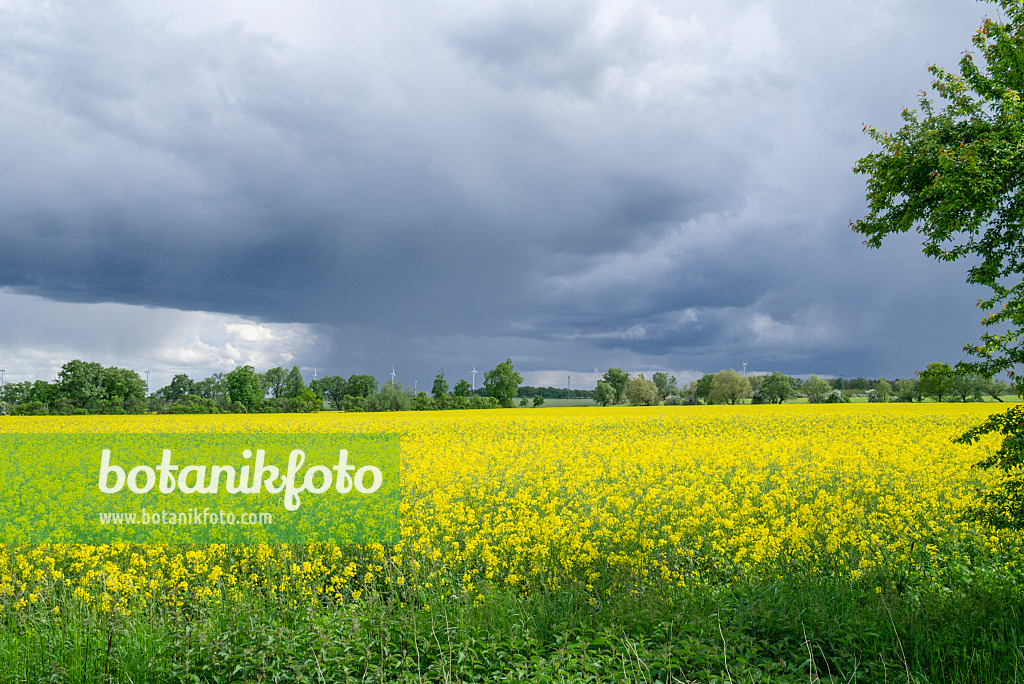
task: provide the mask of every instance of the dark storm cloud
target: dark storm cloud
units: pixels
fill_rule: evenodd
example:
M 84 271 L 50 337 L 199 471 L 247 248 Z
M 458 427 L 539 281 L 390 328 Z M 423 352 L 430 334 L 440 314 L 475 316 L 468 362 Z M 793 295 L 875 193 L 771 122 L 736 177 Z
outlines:
M 860 131 L 861 120 L 890 126 L 927 80 L 926 62 L 954 64 L 985 9 L 967 1 L 939 11 L 926 2 L 844 3 L 815 7 L 780 1 L 765 3 L 501 3 L 344 8 L 308 2 L 276 17 L 263 7 L 222 15 L 177 3 L 140 9 L 115 2 L 17 5 L 0 10 L 0 127 L 6 182 L 0 185 L 0 287 L 64 302 L 107 302 L 242 315 L 256 320 L 316 324 L 333 343 L 305 366 L 404 363 L 424 379 L 436 367 L 521 359 L 525 369 L 591 368 L 591 360 L 713 370 L 751 355 L 791 372 L 906 373 L 921 364 L 914 347 L 940 359 L 956 354 L 974 322 L 973 300 L 956 269 L 935 269 L 908 243 L 868 254 L 846 226 L 863 211 L 863 182 L 848 170 L 870 147 Z

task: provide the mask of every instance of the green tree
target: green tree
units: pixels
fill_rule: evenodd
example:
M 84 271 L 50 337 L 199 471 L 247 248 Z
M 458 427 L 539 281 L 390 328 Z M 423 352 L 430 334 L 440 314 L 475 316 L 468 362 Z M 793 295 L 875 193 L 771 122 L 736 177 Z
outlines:
M 238 367 L 226 375 L 228 390 L 228 398 L 231 402 L 236 403 L 246 412 L 257 412 L 261 410 L 265 394 L 265 389 L 260 375 L 256 373 L 252 366 L 247 365 Z
M 645 378 L 642 373 L 636 377 L 629 380 L 625 393 L 625 397 L 630 404 L 636 406 L 650 406 L 658 404 L 658 390 L 655 383 Z
M 916 382 L 910 378 L 896 380 L 894 387 L 896 395 L 899 401 L 904 402 L 911 402 L 917 394 Z
M 693 382 L 693 392 L 695 397 L 700 401 L 707 402 L 709 398 L 714 378 L 714 374 L 705 374 L 700 378 Z
M 472 392 L 472 388 L 469 382 L 464 379 L 460 379 L 455 385 L 452 391 L 454 397 L 464 398 L 469 397 Z
M 1003 402 L 1001 395 L 1008 393 L 1008 386 L 1006 382 L 1002 381 L 997 381 L 990 377 L 979 379 L 978 386 L 981 393 L 992 397 L 999 402 Z
M 733 369 L 727 369 L 714 374 L 711 386 L 711 390 L 708 396 L 708 402 L 714 404 L 727 403 L 735 405 L 751 395 L 751 389 L 749 381 Z
M 878 249 L 886 236 L 915 230 L 924 237 L 923 253 L 941 261 L 969 260 L 966 282 L 984 287 L 988 293 L 977 304 L 989 314 L 983 318 L 981 342 L 963 346 L 977 361 L 957 363 L 956 370 L 990 377 L 1005 371 L 1022 391 L 1016 367 L 1024 362 L 1024 201 L 1021 171 L 1024 167 L 1024 103 L 1024 4 L 1019 0 L 990 0 L 1001 6 L 1002 18 L 985 20 L 971 40 L 979 55 L 966 51 L 956 73 L 930 65 L 934 90 L 944 102 L 939 110 L 926 92 L 919 100 L 920 111 L 903 109 L 903 127 L 891 134 L 866 125 L 865 130 L 882 149 L 859 160 L 853 171 L 867 175 L 868 216 L 851 224 L 852 229 L 865 237 L 865 245 Z M 1024 422 L 1020 407 L 1013 407 L 1003 416 L 994 416 L 960 438 L 969 443 L 990 432 L 999 432 L 1005 439 L 997 455 L 978 464 L 1003 469 L 1005 476 L 977 513 L 980 520 L 1020 527 L 1024 518 L 1024 476 L 1017 468 L 1024 443 Z
M 544 397 L 538 395 L 534 395 L 532 403 L 533 407 L 539 407 L 543 405 L 544 401 Z
M 612 388 L 614 392 L 614 398 L 613 403 L 621 403 L 629 380 L 629 373 L 619 368 L 609 368 L 603 376 L 604 381 L 608 383 Z
M 770 403 L 776 403 L 780 404 L 793 392 L 793 385 L 789 377 L 778 371 L 777 370 L 763 379 L 760 390 Z
M 980 379 L 973 373 L 954 374 L 951 383 L 950 394 L 960 399 L 961 402 L 966 402 L 969 396 L 980 396 Z
M 802 389 L 807 395 L 809 403 L 824 403 L 832 388 L 827 381 L 819 378 L 813 374 L 812 377 L 803 383 Z
M 433 382 L 431 394 L 435 400 L 442 401 L 447 398 L 449 390 L 448 383 L 444 377 L 444 372 L 442 368 L 438 373 Z
M 954 385 L 953 379 L 954 375 L 953 369 L 948 364 L 937 362 L 928 364 L 924 371 L 919 372 L 918 391 L 921 395 L 933 397 L 940 402 L 952 393 Z
M 196 394 L 196 384 L 187 374 L 176 374 L 168 385 L 161 388 L 154 394 L 161 399 L 171 403 L 177 402 L 187 394 Z
M 523 382 L 520 374 L 514 370 L 511 359 L 507 359 L 499 364 L 493 369 L 484 373 L 484 385 L 488 396 L 497 399 L 503 407 L 508 408 L 512 407 L 512 401 L 517 396 L 519 384 Z
M 214 373 L 214 374 L 197 382 L 195 386 L 194 394 L 202 398 L 212 399 L 219 404 L 223 404 L 227 402 L 228 387 L 226 374 L 222 373 Z
M 81 412 L 93 412 L 98 410 L 106 395 L 103 384 L 104 378 L 104 369 L 99 363 L 82 361 L 77 359 L 68 362 L 63 365 L 58 375 L 57 384 L 58 401 L 64 400 L 72 410 L 77 410 Z
M 103 368 L 102 382 L 104 397 L 103 401 L 107 410 L 122 411 L 132 413 L 140 411 L 144 405 L 146 393 L 145 381 L 135 371 L 116 367 Z
M 886 403 L 889 401 L 889 397 L 892 391 L 892 388 L 888 382 L 883 379 L 879 379 L 875 386 L 877 401 L 882 403 Z
M 378 383 L 375 377 L 362 374 L 353 374 L 348 379 L 346 383 L 346 394 L 354 397 L 369 398 L 377 392 L 378 388 Z
M 348 392 L 346 380 L 340 376 L 329 376 L 310 381 L 310 388 L 315 392 L 331 406 L 337 410 L 341 410 L 345 396 Z
M 293 399 L 300 395 L 302 390 L 307 389 L 305 382 L 300 369 L 298 366 L 293 366 L 288 372 L 285 379 L 283 394 L 285 398 Z
M 594 393 L 594 401 L 603 406 L 607 406 L 614 402 L 615 396 L 615 391 L 609 383 L 603 380 L 598 380 Z
M 664 372 L 655 372 L 651 378 L 657 388 L 658 396 L 662 398 L 668 397 L 669 395 L 678 393 L 677 381 L 674 376 L 670 376 Z
M 287 374 L 283 367 L 276 367 L 267 370 L 262 375 L 267 392 L 274 398 L 281 398 L 285 396 L 285 385 Z

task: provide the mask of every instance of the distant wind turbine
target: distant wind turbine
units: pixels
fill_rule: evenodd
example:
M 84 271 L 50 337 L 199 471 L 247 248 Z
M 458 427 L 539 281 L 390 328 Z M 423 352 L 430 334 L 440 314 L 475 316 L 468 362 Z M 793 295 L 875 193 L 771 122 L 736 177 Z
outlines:
M 395 384 L 396 373 L 395 372 L 394 365 L 390 374 L 391 378 L 391 384 Z
M 749 362 L 749 360 L 745 361 L 741 360 L 743 359 L 737 359 L 742 363 L 743 369 L 743 377 L 746 377 L 746 369 L 747 365 Z
M 472 376 L 472 389 L 475 390 L 475 376 L 478 372 L 475 368 L 475 364 L 474 362 L 472 372 L 471 370 Z

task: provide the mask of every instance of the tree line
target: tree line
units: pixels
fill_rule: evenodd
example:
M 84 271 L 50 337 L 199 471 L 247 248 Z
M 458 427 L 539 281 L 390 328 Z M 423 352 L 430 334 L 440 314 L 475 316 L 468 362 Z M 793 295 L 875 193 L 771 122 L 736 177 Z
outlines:
M 659 405 L 734 404 L 742 403 L 763 404 L 782 403 L 788 399 L 806 398 L 809 403 L 849 403 L 852 394 L 863 394 L 869 402 L 918 401 L 929 398 L 939 401 L 981 401 L 991 397 L 1001 402 L 1003 396 L 1016 390 L 1005 382 L 977 374 L 958 374 L 946 363 L 932 363 L 916 374 L 917 378 L 901 378 L 890 382 L 883 378 L 870 380 L 862 377 L 850 379 L 839 378 L 827 379 L 813 375 L 806 380 L 776 372 L 769 374 L 744 376 L 733 369 L 726 369 L 713 374 L 706 374 L 680 388 L 675 377 L 662 372 L 654 373 L 650 381 L 642 374 L 631 378 L 630 374 L 619 368 L 611 368 L 602 377 L 593 393 L 594 400 L 604 406 L 622 403 L 634 405 Z
M 286 371 L 282 366 L 259 373 L 251 365 L 239 366 L 227 373 L 217 373 L 200 380 L 194 380 L 186 374 L 176 374 L 169 384 L 151 393 L 147 392 L 146 384 L 136 371 L 76 360 L 65 363 L 53 383 L 42 380 L 6 384 L 0 391 L 0 415 L 65 415 L 165 413 L 173 414 L 314 412 L 326 408 L 343 411 L 380 411 L 495 408 L 511 406 L 522 379 L 509 358 L 484 374 L 484 388 L 475 390 L 462 378 L 450 390 L 442 369 L 435 379 L 431 393 L 419 392 L 391 381 L 382 384 L 373 376 L 363 374 L 318 378 L 306 383 L 297 365 Z

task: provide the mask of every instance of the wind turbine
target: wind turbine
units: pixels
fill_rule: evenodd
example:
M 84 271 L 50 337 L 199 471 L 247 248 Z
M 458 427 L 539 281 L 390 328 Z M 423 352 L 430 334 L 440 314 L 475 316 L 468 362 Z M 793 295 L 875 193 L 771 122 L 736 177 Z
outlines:
M 474 362 L 472 372 L 471 370 L 472 376 L 472 389 L 475 390 L 475 376 L 478 372 L 475 368 L 475 364 Z
M 599 362 L 598 362 L 593 370 L 595 374 L 595 389 L 596 387 L 596 383 L 600 381 L 599 368 Z
M 1 390 L 4 386 L 5 382 L 5 375 L 6 371 L 4 369 L 0 369 L 0 388 Z
M 148 364 L 147 365 L 147 370 L 145 371 L 146 375 L 146 394 L 148 395 L 150 392 L 150 370 Z
M 749 360 L 745 361 L 741 360 L 743 359 L 737 359 L 742 363 L 743 369 L 743 377 L 746 377 L 746 369 L 747 365 L 749 362 Z
M 391 384 L 395 384 L 396 373 L 395 372 L 394 365 L 390 374 L 391 378 Z

